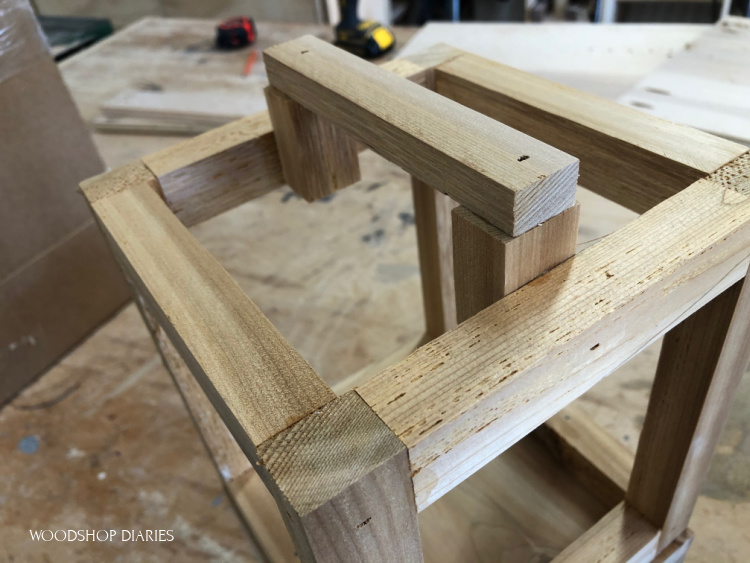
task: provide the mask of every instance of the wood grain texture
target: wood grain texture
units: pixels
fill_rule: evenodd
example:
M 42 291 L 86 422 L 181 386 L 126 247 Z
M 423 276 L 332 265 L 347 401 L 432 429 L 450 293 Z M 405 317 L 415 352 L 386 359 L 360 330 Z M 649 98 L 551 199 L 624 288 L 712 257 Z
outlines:
M 254 458 L 254 447 L 334 398 L 335 394 L 285 340 L 206 250 L 200 245 L 146 183 L 95 201 L 91 205 L 113 249 L 160 324 L 247 456 Z
M 739 183 L 733 188 L 712 178 L 699 181 L 606 238 L 418 350 L 407 359 L 382 372 L 358 389 L 364 399 L 408 447 L 419 510 L 425 507 L 565 406 L 687 315 L 744 276 L 750 254 L 750 201 Z
M 84 194 L 88 202 L 92 203 L 120 192 L 136 185 L 147 184 L 158 194 L 162 196 L 158 180 L 154 174 L 140 161 L 134 161 L 126 164 L 104 173 L 87 179 L 81 182 L 79 188 Z
M 679 536 L 666 548 L 659 553 L 653 561 L 653 563 L 682 563 L 685 559 L 687 552 L 691 545 L 694 538 L 693 530 L 687 529 Z
M 398 77 L 313 37 L 305 37 L 267 49 L 264 56 L 270 83 L 310 110 L 331 121 L 374 150 L 421 180 L 444 193 L 513 236 L 517 236 L 571 206 L 574 201 L 578 167 L 577 160 L 564 153 L 426 89 Z
M 263 468 L 269 473 L 282 494 L 288 524 L 302 561 L 422 561 L 422 552 L 406 448 L 355 392 L 349 392 L 315 412 L 259 447 Z
M 355 141 L 339 128 L 305 108 L 275 88 L 269 86 L 264 90 L 286 183 L 307 201 L 314 201 L 359 181 L 360 177 L 358 153 Z
M 744 282 L 739 282 L 669 332 L 665 337 L 627 496 L 627 500 L 662 530 L 660 548 L 665 547 L 685 530 L 706 475 L 722 430 L 726 422 L 735 392 L 750 359 L 750 288 Z
M 750 68 L 747 64 L 748 43 L 750 39 L 750 30 L 745 17 L 725 17 L 706 29 L 690 43 L 688 48 L 681 49 L 617 98 L 618 102 L 635 107 L 652 115 L 686 125 L 746 144 L 750 141 Z
M 159 323 L 135 285 L 129 280 L 130 286 L 135 296 L 135 302 L 154 342 L 164 365 L 172 378 L 207 450 L 221 478 L 224 490 L 240 515 L 240 519 L 258 547 L 269 561 L 288 562 L 296 560 L 294 547 L 289 538 L 275 499 L 261 479 L 198 383 Z
M 284 185 L 285 181 L 269 114 L 264 111 L 228 124 L 144 157 L 142 161 L 158 179 L 169 206 L 186 226 L 192 226 Z M 459 52 L 446 46 L 437 46 L 426 52 L 387 62 L 382 67 L 397 76 L 425 85 L 431 80 L 433 66 L 457 56 Z
M 575 254 L 580 206 L 577 204 L 517 237 L 511 237 L 465 208 L 460 206 L 452 211 L 453 237 L 453 252 L 457 318 L 460 323 L 569 258 Z
M 440 193 L 418 179 L 412 176 L 412 190 L 424 309 L 425 313 L 426 337 L 432 339 L 455 327 L 457 322 L 453 268 L 453 253 L 451 212 L 458 204 L 445 194 Z
M 657 543 L 661 532 L 639 513 L 625 502 L 621 502 L 606 515 L 594 526 L 555 558 L 553 563 L 575 563 L 582 562 L 613 563 L 651 563 L 657 553 Z
M 680 125 L 665 121 L 631 108 L 556 83 L 474 55 L 466 54 L 439 66 L 435 71 L 435 87 L 437 92 L 560 149 L 580 159 L 580 184 L 638 213 L 642 213 L 744 153 L 747 147 Z

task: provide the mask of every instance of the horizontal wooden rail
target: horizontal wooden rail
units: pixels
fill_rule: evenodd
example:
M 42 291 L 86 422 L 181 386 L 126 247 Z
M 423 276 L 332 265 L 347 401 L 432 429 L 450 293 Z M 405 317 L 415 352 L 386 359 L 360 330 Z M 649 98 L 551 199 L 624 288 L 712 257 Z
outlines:
M 405 360 L 384 371 L 356 390 L 408 447 L 418 509 L 426 507 L 565 406 L 689 314 L 744 276 L 750 256 L 750 211 L 750 157 L 744 156 L 705 179 L 700 180 L 613 234 L 421 348 Z
M 144 157 L 142 161 L 158 179 L 166 201 L 170 208 L 186 226 L 194 225 L 283 186 L 285 182 L 269 114 L 264 111 L 228 124 Z M 422 53 L 384 63 L 381 68 L 422 86 L 432 87 L 432 67 L 461 54 L 458 50 L 441 44 Z
M 333 391 L 284 339 L 229 275 L 176 218 L 149 183 L 131 185 L 126 189 L 102 193 L 100 181 L 82 187 L 117 258 L 158 321 L 247 456 L 256 460 L 255 447 L 336 397 Z
M 270 84 L 307 109 L 329 121 L 422 181 L 443 192 L 509 234 L 517 236 L 569 208 L 574 202 L 578 169 L 577 159 L 483 115 L 363 61 L 314 37 L 308 36 L 267 49 L 264 54 Z
M 595 561 L 599 563 L 651 563 L 657 555 L 657 547 L 660 531 L 636 510 L 623 501 L 610 511 L 591 528 L 555 558 L 552 563 L 573 563 Z
M 639 213 L 642 213 L 744 153 L 747 147 L 685 126 L 676 124 L 619 104 L 471 54 L 464 54 L 435 68 L 435 92 L 445 96 L 581 159 L 579 184 Z

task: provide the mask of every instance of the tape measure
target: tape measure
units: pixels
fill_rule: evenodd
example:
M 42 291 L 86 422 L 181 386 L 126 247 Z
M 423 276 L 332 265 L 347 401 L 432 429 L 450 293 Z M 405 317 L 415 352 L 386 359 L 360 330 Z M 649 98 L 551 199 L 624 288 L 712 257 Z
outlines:
M 227 49 L 231 49 L 240 48 L 251 44 L 256 41 L 257 35 L 255 24 L 252 18 L 242 17 L 236 17 L 225 21 L 217 26 L 216 44 L 218 48 Z

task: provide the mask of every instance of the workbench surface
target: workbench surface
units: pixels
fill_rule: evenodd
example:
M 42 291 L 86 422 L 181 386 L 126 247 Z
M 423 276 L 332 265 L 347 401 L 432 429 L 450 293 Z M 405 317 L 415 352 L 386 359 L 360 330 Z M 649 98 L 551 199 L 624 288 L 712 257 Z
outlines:
M 0 412 L 0 560 L 228 560 L 254 560 L 258 555 L 224 493 L 219 477 L 132 303 Z M 407 174 L 371 153 L 363 153 L 361 182 L 325 200 L 308 205 L 286 187 L 195 227 L 193 231 L 296 349 L 332 384 L 413 344 L 424 329 L 411 195 Z M 546 561 L 602 516 L 605 509 L 562 470 L 549 466 L 545 448 L 528 437 L 420 515 L 427 561 Z M 106 42 L 65 62 L 62 73 L 86 120 L 94 118 L 99 104 L 122 88 L 156 84 L 165 88 L 197 88 L 223 80 L 235 85 L 247 53 L 219 54 L 210 49 L 214 22 L 150 19 L 137 23 Z M 688 561 L 743 561 L 750 551 L 750 436 L 750 378 L 744 378 L 707 483 L 690 524 L 697 534 Z M 598 423 L 634 452 L 658 355 L 658 342 L 601 383 L 578 402 Z M 30 543 L 29 529 L 69 529 L 173 529 L 174 543 Z M 627 223 L 635 215 L 583 189 L 579 249 Z M 176 142 L 178 138 L 96 134 L 96 142 L 111 167 Z M 263 47 L 309 33 L 330 38 L 329 27 L 259 24 Z M 247 82 L 250 96 L 262 83 L 258 76 Z M 521 476 L 533 473 L 539 480 L 523 486 Z M 413 31 L 399 30 L 402 42 Z

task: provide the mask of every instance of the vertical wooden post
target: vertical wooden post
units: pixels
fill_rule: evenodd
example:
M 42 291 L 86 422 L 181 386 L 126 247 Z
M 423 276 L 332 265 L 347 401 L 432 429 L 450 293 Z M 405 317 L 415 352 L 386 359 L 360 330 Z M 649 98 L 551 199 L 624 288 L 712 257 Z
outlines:
M 270 86 L 265 89 L 265 93 L 281 163 L 286 182 L 299 195 L 309 201 L 314 201 L 360 180 L 360 174 L 357 145 L 349 135 L 331 123 L 305 108 L 275 88 Z
M 456 327 L 455 291 L 454 286 L 451 210 L 459 205 L 448 196 L 437 191 L 427 184 L 412 176 L 412 188 L 415 213 L 415 217 L 427 335 L 428 341 Z
M 640 439 L 626 500 L 662 531 L 658 549 L 664 548 L 685 530 L 710 464 L 718 439 L 727 419 L 734 394 L 750 358 L 750 285 L 744 279 L 727 290 L 667 333 L 664 340 L 643 431 Z
M 361 398 L 356 392 L 352 391 L 334 400 L 260 446 L 257 451 L 263 463 L 257 469 L 277 491 L 277 499 L 302 561 L 337 562 L 370 562 L 395 561 L 407 563 L 420 563 L 423 559 L 413 487 L 406 447 Z
M 517 237 L 511 237 L 463 207 L 453 209 L 453 236 L 456 306 L 458 322 L 462 322 L 575 254 L 580 205 L 575 205 L 540 225 Z

